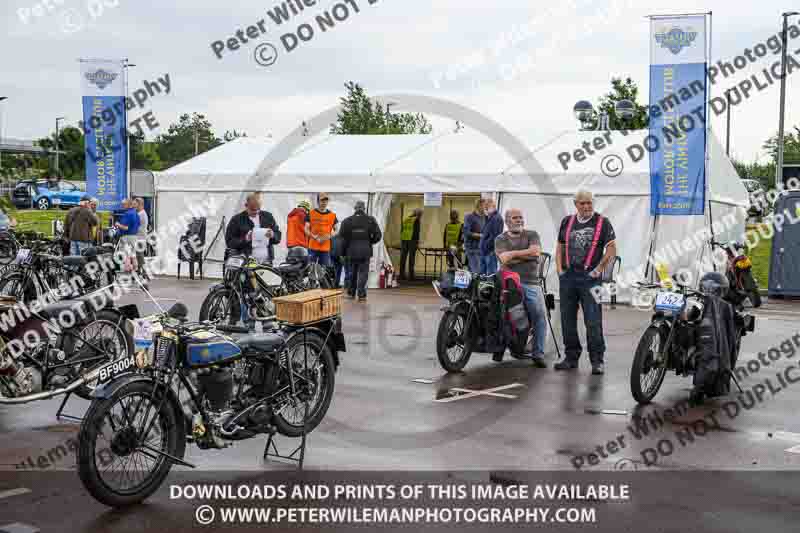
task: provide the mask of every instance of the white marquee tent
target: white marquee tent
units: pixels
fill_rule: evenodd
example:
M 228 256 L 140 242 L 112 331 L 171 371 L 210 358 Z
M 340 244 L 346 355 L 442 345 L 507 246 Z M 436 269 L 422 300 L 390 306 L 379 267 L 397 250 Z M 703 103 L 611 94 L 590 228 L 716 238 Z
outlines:
M 341 219 L 352 214 L 355 201 L 364 200 L 381 225 L 386 223 L 393 193 L 491 193 L 498 197 L 500 208 L 519 207 L 526 213 L 526 227 L 539 231 L 546 252 L 554 251 L 558 221 L 573 210 L 572 196 L 579 188 L 594 191 L 596 209 L 609 218 L 617 231 L 619 255 L 623 258 L 623 271 L 645 264 L 648 254 L 707 226 L 708 216 L 661 217 L 656 225 L 650 214 L 649 158 L 633 161 L 625 150 L 630 144 L 641 143 L 647 132 L 610 132 L 611 145 L 578 163 L 572 161 L 565 172 L 557 155 L 581 148 L 583 141 L 593 142 L 600 132 L 563 132 L 539 146 L 524 137 L 522 143 L 529 147 L 532 157 L 524 161 L 477 132 L 463 131 L 437 135 L 322 136 L 306 140 L 265 170 L 265 162 L 274 158 L 277 144 L 270 138 L 238 138 L 156 175 L 156 223 L 163 238 L 158 255 L 167 262 L 167 272 L 175 272 L 179 231 L 164 232 L 165 227 L 185 227 L 180 218 L 211 199 L 215 208 L 207 218 L 207 243 L 212 240 L 224 222 L 243 209 L 244 194 L 255 190 L 263 192 L 264 208 L 272 212 L 283 230 L 288 213 L 298 202 L 324 190 L 331 196 L 330 207 Z M 745 227 L 741 209 L 748 205 L 748 196 L 736 172 L 715 138 L 710 136 L 708 194 L 718 240 L 740 236 Z M 683 253 L 661 254 L 671 269 L 694 264 L 705 251 L 685 246 Z M 607 177 L 600 170 L 602 158 L 608 155 L 619 155 L 625 168 L 619 176 Z M 224 227 L 206 256 L 220 261 L 224 252 Z M 389 259 L 383 244 L 376 246 L 376 264 Z M 276 248 L 276 259 L 283 259 L 286 245 Z M 558 284 L 551 270 L 550 287 Z M 723 220 L 727 221 L 726 233 L 720 234 Z

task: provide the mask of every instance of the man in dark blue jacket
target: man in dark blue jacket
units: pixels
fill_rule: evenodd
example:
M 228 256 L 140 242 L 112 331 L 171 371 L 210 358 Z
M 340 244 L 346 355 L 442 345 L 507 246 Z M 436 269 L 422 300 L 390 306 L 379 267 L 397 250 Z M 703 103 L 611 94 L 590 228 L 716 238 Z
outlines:
M 481 260 L 481 274 L 491 275 L 496 273 L 498 269 L 498 264 L 497 257 L 495 253 L 495 239 L 504 232 L 504 223 L 503 219 L 498 212 L 495 200 L 489 199 L 486 203 L 488 216 L 485 224 L 483 228 L 480 242 Z

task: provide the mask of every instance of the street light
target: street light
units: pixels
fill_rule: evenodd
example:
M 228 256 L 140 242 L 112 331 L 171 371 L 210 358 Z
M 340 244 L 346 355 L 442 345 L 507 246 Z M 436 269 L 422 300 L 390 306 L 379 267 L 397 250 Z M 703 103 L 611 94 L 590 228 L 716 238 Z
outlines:
M 2 118 L 2 114 L 0 114 L 0 144 L 2 144 L 3 127 Z M 2 163 L 1 158 L 2 150 L 0 150 L 0 168 L 2 168 Z M 0 102 L 7 99 L 7 97 L 3 96 L 1 97 L 0 98 Z
M 128 84 L 128 69 L 137 65 L 128 62 L 128 58 L 123 59 L 124 81 L 124 94 L 123 107 L 125 110 L 124 133 L 126 141 L 126 196 L 132 196 L 131 185 L 131 175 L 130 146 L 130 139 L 128 127 L 127 112 Z
M 55 167 L 56 177 L 58 178 L 60 173 L 59 168 L 59 120 L 65 120 L 65 117 L 56 117 L 56 125 L 55 148 Z
M 386 105 L 386 120 L 385 131 L 388 135 L 389 130 L 390 118 L 391 117 L 390 110 L 391 106 L 396 105 L 398 104 L 395 102 L 388 102 Z
M 781 191 L 784 187 L 783 178 L 784 144 L 784 128 L 786 76 L 787 51 L 788 41 L 787 35 L 788 31 L 788 17 L 800 14 L 793 11 L 782 13 L 783 23 L 781 35 L 782 41 L 781 70 L 780 101 L 777 162 L 776 167 L 776 188 Z
M 590 122 L 596 117 L 597 121 L 594 130 L 610 130 L 610 123 L 608 113 L 595 111 L 591 103 L 585 100 L 581 100 L 574 105 L 573 110 L 576 117 L 580 122 L 583 129 L 588 130 Z M 620 120 L 625 121 L 631 119 L 635 116 L 636 108 L 635 104 L 631 100 L 623 99 L 614 103 L 614 113 Z

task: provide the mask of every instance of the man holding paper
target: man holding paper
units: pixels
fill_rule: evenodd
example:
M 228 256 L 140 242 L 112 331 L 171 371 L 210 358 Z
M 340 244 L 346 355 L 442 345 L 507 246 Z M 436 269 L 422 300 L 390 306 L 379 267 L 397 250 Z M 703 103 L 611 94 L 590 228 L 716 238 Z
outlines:
M 281 234 L 279 226 L 270 212 L 261 210 L 261 204 L 260 193 L 251 193 L 246 198 L 245 211 L 233 216 L 227 226 L 225 238 L 227 248 L 254 257 L 258 262 L 271 263 L 274 258 L 273 246 L 281 242 Z

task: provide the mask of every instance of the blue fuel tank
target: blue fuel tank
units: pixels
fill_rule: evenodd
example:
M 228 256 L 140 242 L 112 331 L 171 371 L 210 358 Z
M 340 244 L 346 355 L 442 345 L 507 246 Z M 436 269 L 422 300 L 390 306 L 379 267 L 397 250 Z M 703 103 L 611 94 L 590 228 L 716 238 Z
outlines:
M 186 350 L 187 364 L 191 367 L 199 367 L 228 362 L 235 360 L 240 357 L 242 353 L 240 347 L 230 339 L 215 332 L 207 331 L 198 331 L 192 333 L 191 337 L 186 343 Z

